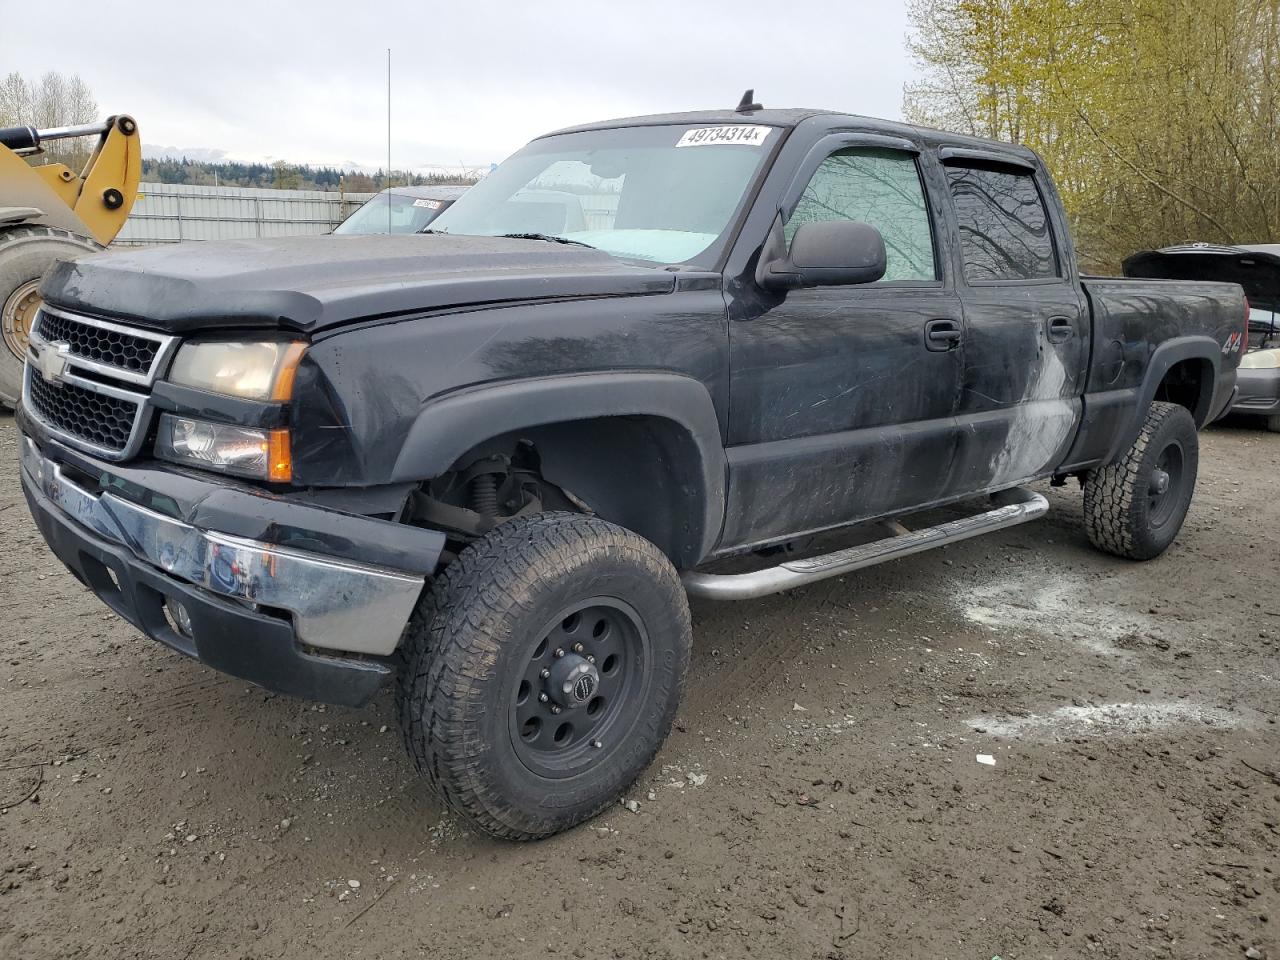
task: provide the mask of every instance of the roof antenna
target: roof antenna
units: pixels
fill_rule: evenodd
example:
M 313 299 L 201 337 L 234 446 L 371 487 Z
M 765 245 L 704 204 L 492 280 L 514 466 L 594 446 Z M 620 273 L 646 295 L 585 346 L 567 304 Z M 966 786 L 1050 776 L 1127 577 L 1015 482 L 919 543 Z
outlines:
M 764 109 L 762 104 L 754 101 L 754 89 L 747 89 L 744 93 L 735 111 L 738 113 L 747 113 Z

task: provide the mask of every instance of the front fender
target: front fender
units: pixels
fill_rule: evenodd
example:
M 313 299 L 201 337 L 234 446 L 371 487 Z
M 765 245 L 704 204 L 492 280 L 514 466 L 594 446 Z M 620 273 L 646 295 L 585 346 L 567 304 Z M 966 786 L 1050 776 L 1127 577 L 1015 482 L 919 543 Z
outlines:
M 703 557 L 711 552 L 723 526 L 727 466 L 719 423 L 710 394 L 702 383 L 688 376 L 656 372 L 606 372 L 539 377 L 471 387 L 433 399 L 424 406 L 412 424 L 393 468 L 392 482 L 415 482 L 431 479 L 449 470 L 466 452 L 489 439 L 518 430 L 613 417 L 642 416 L 669 421 L 688 439 L 687 448 L 697 462 L 678 466 L 696 479 L 699 491 L 690 501 L 702 515 L 696 518 L 701 529 L 700 552 Z

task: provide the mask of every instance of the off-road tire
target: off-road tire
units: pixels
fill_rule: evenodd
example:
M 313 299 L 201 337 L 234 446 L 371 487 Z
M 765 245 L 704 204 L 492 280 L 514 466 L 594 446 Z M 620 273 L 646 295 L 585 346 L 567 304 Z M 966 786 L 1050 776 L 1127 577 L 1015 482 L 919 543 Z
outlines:
M 410 621 L 401 645 L 402 666 L 397 683 L 398 715 L 405 743 L 415 763 L 449 807 L 484 832 L 502 839 L 531 840 L 549 836 L 585 821 L 615 801 L 646 768 L 669 733 L 683 689 L 692 640 L 687 597 L 675 569 L 656 546 L 636 534 L 600 519 L 566 512 L 551 512 L 510 520 L 466 547 L 431 585 Z M 513 732 L 516 690 L 547 621 L 572 604 L 597 597 L 615 598 L 639 616 L 649 648 L 634 676 L 643 678 L 642 696 L 629 701 L 637 712 L 632 722 L 617 728 L 582 772 L 556 777 L 539 775 L 521 759 Z
M 1195 422 L 1187 409 L 1174 403 L 1152 402 L 1138 437 L 1124 455 L 1109 465 L 1090 471 L 1085 482 L 1083 499 L 1086 528 L 1091 542 L 1102 551 L 1134 560 L 1149 560 L 1163 553 L 1173 541 L 1181 527 L 1193 495 L 1198 465 L 1198 440 Z M 1164 495 L 1174 498 L 1153 513 L 1152 487 L 1156 469 L 1163 453 L 1175 446 L 1181 455 L 1181 470 Z
M 39 225 L 24 225 L 0 230 L 0 310 L 4 309 L 11 296 L 28 282 L 40 279 L 54 263 L 102 250 L 101 246 L 92 240 L 67 231 Z M 7 339 L 0 335 L 0 406 L 14 407 L 21 393 L 23 358 L 14 353 Z

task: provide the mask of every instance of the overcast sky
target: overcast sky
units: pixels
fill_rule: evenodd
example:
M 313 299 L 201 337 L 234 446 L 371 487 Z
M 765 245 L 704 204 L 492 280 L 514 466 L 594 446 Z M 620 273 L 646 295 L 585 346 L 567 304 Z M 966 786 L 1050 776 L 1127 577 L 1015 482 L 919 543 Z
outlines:
M 437 3 L 310 0 L 304 3 L 228 0 L 206 5 L 130 0 L 116 3 L 70 4 L 52 25 L 49 5 L 0 0 L 0 71 L 35 76 L 50 69 L 79 73 L 93 89 L 103 114 L 128 111 L 138 119 L 145 144 L 199 155 L 377 167 L 386 163 L 386 47 L 392 48 L 392 160 L 395 167 L 483 165 L 500 160 L 537 134 L 575 123 L 643 113 L 735 106 L 744 88 L 753 87 L 766 106 L 813 106 L 896 119 L 910 68 L 903 42 L 907 28 L 902 1 L 798 0 L 783 2 L 700 0 L 599 0 L 592 4 L 547 0 Z

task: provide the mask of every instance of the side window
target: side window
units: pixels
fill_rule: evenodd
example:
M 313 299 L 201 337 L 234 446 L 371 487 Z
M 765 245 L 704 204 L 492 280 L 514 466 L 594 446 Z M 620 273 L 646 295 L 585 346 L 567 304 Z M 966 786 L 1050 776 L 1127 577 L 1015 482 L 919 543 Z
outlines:
M 1031 173 L 990 167 L 949 165 L 946 170 L 959 226 L 966 281 L 1011 281 L 1058 277 L 1059 270 L 1046 209 Z
M 937 276 L 930 220 L 915 157 L 899 151 L 868 148 L 855 148 L 836 152 L 826 159 L 815 172 L 785 227 L 785 239 L 789 245 L 798 227 L 803 223 L 844 219 L 864 222 L 877 228 L 883 236 L 887 253 L 887 269 L 883 280 L 936 280 Z

